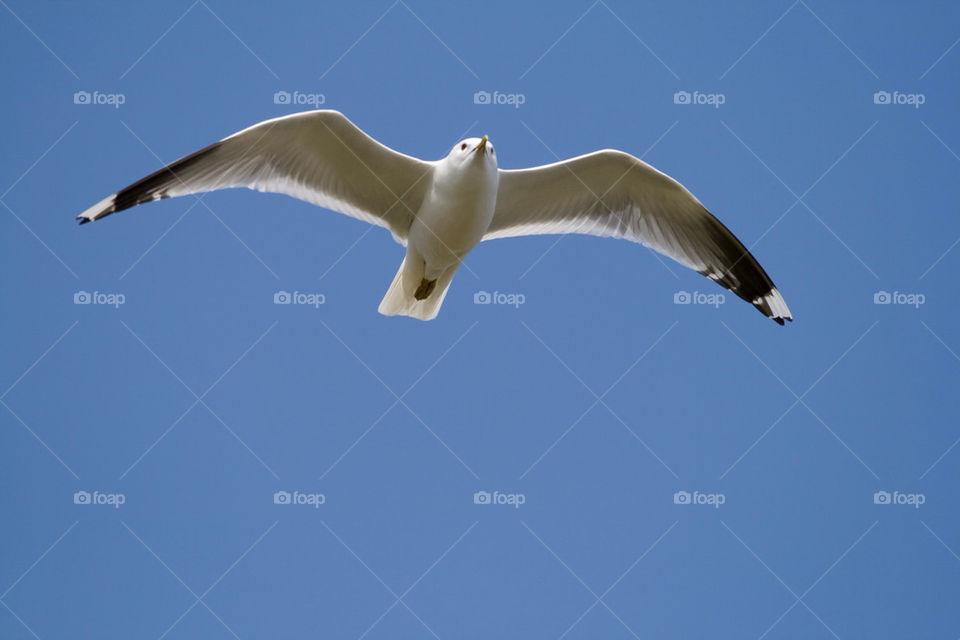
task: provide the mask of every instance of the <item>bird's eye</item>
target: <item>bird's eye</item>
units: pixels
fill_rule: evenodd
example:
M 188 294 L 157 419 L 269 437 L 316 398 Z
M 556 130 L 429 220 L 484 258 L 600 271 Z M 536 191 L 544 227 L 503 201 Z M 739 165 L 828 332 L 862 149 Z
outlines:
M 462 143 L 460 146 L 461 151 L 462 150 L 465 150 L 467 146 L 467 144 L 466 143 Z

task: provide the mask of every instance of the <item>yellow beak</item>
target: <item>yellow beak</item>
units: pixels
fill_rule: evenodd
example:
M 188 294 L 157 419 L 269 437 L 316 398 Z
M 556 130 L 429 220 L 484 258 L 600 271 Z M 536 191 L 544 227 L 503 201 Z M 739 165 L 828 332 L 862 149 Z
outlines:
M 480 142 L 474 149 L 474 151 L 484 151 L 488 140 L 488 136 L 484 134 Z

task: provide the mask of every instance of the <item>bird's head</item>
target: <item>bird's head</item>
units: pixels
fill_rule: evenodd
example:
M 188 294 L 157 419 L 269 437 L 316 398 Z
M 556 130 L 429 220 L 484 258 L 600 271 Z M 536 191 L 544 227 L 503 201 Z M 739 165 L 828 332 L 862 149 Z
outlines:
M 467 138 L 455 144 L 444 161 L 462 168 L 483 168 L 496 170 L 497 162 L 494 147 L 485 134 L 482 138 Z

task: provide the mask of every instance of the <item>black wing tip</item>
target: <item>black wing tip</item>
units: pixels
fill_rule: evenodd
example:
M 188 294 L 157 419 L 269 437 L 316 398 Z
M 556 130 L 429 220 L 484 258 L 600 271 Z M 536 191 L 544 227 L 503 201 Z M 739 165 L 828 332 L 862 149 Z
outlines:
M 771 287 L 767 293 L 751 301 L 755 308 L 781 326 L 784 326 L 786 322 L 793 322 L 792 315 L 783 298 L 779 291 L 775 287 Z M 734 292 L 740 295 L 739 291 L 734 290 Z
M 792 316 L 786 315 L 774 315 L 763 309 L 759 307 L 758 308 L 764 315 L 768 317 L 781 326 L 785 326 L 785 322 L 794 322 Z
M 116 212 L 115 207 L 111 207 L 103 211 L 92 216 L 88 216 L 84 214 L 81 214 L 76 217 L 79 225 L 83 225 L 95 221 L 99 220 Z
M 152 174 L 119 191 L 78 216 L 79 224 L 84 224 L 133 207 L 148 202 L 169 198 L 171 186 L 183 181 L 178 174 L 209 155 L 220 147 L 221 143 L 217 142 L 193 153 L 160 169 Z M 85 215 L 92 212 L 91 216 Z

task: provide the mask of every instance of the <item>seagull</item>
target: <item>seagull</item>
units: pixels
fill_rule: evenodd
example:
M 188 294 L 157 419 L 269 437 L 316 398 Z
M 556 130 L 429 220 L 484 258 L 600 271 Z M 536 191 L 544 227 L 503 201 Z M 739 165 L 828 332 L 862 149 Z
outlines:
M 366 134 L 337 110 L 314 110 L 266 120 L 183 157 L 92 206 L 77 217 L 81 225 L 144 203 L 172 197 L 238 187 L 285 194 L 387 229 L 407 252 L 378 309 L 380 313 L 430 320 L 437 316 L 453 277 L 466 255 L 483 240 L 538 234 L 580 234 L 627 239 L 653 249 L 725 287 L 780 325 L 793 317 L 774 283 L 746 247 L 680 183 L 628 153 L 606 149 L 547 165 L 523 169 L 500 169 L 489 137 L 462 139 L 439 161 L 426 161 L 392 150 Z

